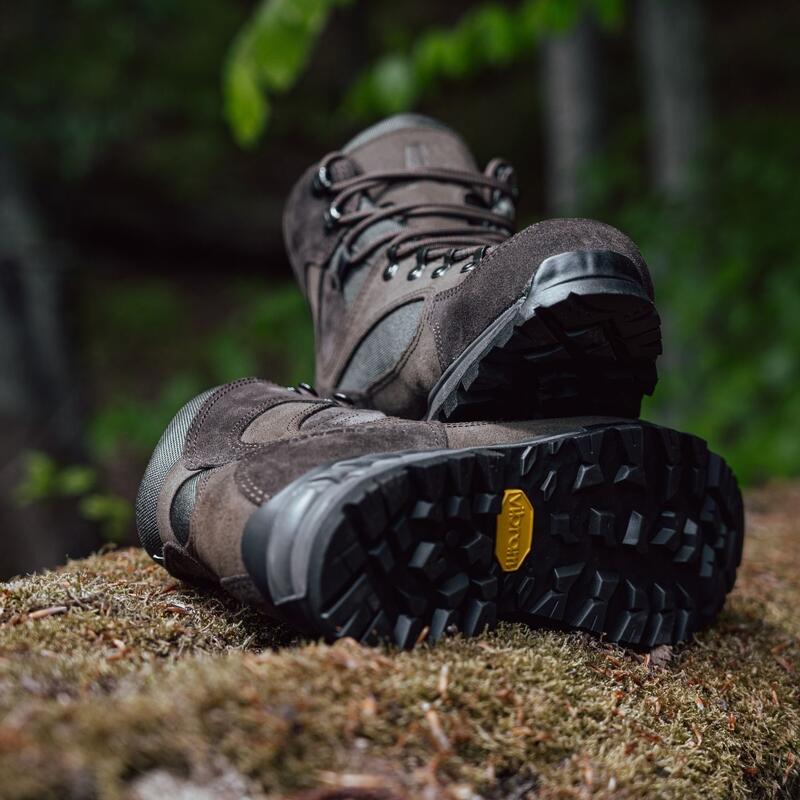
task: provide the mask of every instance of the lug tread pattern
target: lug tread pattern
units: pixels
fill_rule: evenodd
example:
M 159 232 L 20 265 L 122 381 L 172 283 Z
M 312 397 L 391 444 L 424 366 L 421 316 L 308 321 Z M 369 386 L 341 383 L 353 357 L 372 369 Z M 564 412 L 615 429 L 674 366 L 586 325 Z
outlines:
M 548 417 L 580 414 L 638 417 L 643 396 L 652 394 L 657 382 L 656 359 L 662 351 L 659 315 L 652 303 L 639 297 L 607 293 L 596 295 L 571 294 L 559 302 L 547 307 L 535 307 L 532 316 L 513 319 L 493 335 L 492 342 L 443 400 L 436 416 L 443 421 Z
M 334 640 L 348 635 L 366 643 L 391 642 L 402 648 L 455 633 L 478 635 L 501 619 L 541 626 L 578 628 L 630 647 L 645 648 L 684 641 L 712 622 L 733 585 L 743 549 L 743 510 L 741 496 L 731 469 L 698 439 L 643 423 L 608 425 L 551 441 L 415 455 L 413 465 L 396 455 L 369 457 L 327 466 L 323 475 L 309 480 L 309 491 L 329 491 L 353 483 L 346 496 L 326 517 L 334 529 L 310 576 L 311 597 L 293 598 L 285 610 L 299 629 Z M 505 487 L 522 487 L 535 509 L 532 553 L 517 572 L 502 572 L 494 555 L 496 519 Z M 604 476 L 596 485 L 583 485 L 586 467 Z M 621 467 L 638 478 L 618 482 Z

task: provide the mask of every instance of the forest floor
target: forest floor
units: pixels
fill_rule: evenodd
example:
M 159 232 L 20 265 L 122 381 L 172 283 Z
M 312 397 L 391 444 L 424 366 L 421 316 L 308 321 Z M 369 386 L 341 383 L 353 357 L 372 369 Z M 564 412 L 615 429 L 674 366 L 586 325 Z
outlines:
M 585 636 L 507 626 L 478 640 L 455 639 L 408 653 L 366 649 L 347 641 L 332 647 L 298 641 L 254 612 L 178 584 L 137 550 L 125 549 L 70 563 L 57 571 L 0 584 L 0 797 L 140 800 L 222 800 L 297 797 L 317 800 L 427 798 L 689 798 L 800 797 L 800 485 L 781 485 L 749 493 L 746 554 L 734 592 L 717 625 L 684 648 L 636 655 Z

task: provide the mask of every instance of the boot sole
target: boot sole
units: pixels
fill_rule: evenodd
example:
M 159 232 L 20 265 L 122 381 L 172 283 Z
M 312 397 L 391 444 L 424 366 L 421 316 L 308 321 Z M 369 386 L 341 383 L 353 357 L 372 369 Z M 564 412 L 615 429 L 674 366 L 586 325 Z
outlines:
M 337 463 L 309 472 L 268 501 L 248 520 L 242 543 L 243 560 L 256 585 L 285 619 L 301 631 L 331 641 L 348 636 L 368 644 L 391 642 L 404 648 L 454 632 L 475 636 L 501 620 L 584 630 L 637 649 L 681 642 L 713 621 L 733 585 L 743 543 L 743 505 L 736 478 L 720 456 L 710 453 L 702 440 L 648 423 L 606 425 L 513 445 L 378 456 Z
M 451 421 L 490 419 L 519 419 L 579 415 L 639 416 L 642 396 L 652 394 L 657 382 L 656 359 L 662 350 L 659 316 L 632 261 L 611 251 L 582 251 L 561 254 L 545 260 L 536 272 L 527 293 L 493 323 L 451 364 L 429 394 L 427 418 Z

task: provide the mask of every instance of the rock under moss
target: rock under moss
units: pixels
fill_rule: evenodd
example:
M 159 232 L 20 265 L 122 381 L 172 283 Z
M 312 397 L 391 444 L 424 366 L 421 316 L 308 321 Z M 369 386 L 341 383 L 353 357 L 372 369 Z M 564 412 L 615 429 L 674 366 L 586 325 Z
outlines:
M 52 572 L 0 584 L 0 798 L 220 799 L 301 796 L 308 798 L 452 798 L 491 797 L 582 798 L 797 797 L 800 785 L 800 486 L 784 485 L 750 495 L 745 561 L 735 590 L 717 626 L 677 652 L 662 648 L 643 657 L 585 636 L 507 626 L 478 640 L 455 639 L 408 653 L 301 642 L 254 611 L 182 586 L 136 550 L 108 552 Z

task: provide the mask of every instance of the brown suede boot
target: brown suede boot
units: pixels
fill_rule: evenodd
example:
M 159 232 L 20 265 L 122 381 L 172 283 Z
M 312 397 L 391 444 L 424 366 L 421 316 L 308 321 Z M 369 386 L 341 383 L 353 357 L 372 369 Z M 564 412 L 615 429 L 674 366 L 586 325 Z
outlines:
M 579 628 L 637 648 L 684 641 L 714 619 L 734 581 L 743 541 L 742 499 L 730 469 L 697 438 L 645 423 L 601 418 L 578 418 L 531 422 L 448 424 L 402 420 L 318 398 L 308 387 L 290 391 L 256 379 L 239 381 L 201 395 L 182 409 L 162 437 L 144 477 L 137 504 L 137 526 L 145 549 L 174 575 L 196 582 L 218 583 L 240 599 L 265 605 L 268 611 L 306 633 L 327 638 L 353 637 L 364 642 L 392 641 L 403 647 L 453 631 L 476 635 L 499 619 Z
M 295 274 L 309 301 L 315 323 L 317 384 L 322 393 L 348 392 L 358 404 L 402 417 L 450 420 L 515 419 L 583 414 L 638 416 L 642 395 L 652 393 L 656 382 L 655 358 L 661 351 L 660 327 L 649 272 L 636 246 L 621 232 L 603 223 L 584 219 L 547 220 L 513 235 L 515 187 L 513 168 L 496 159 L 481 173 L 460 137 L 440 123 L 417 115 L 399 115 L 374 126 L 308 170 L 291 193 L 284 216 L 285 241 Z

